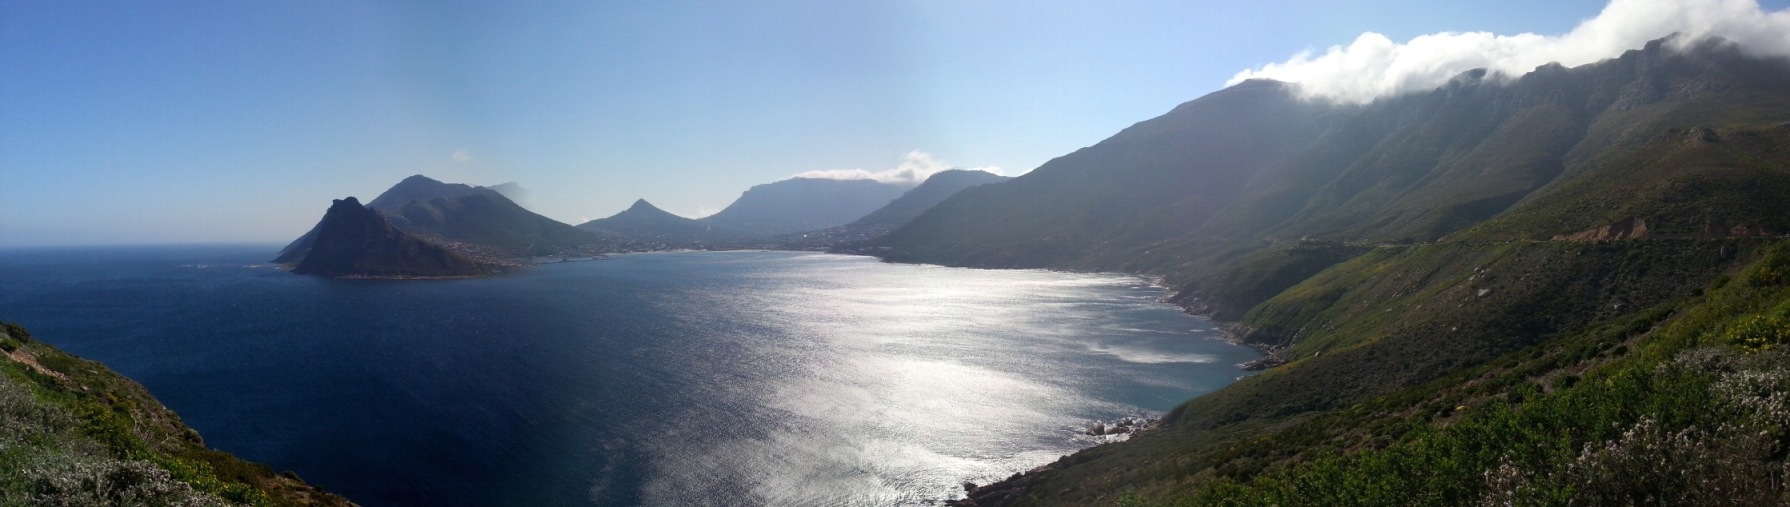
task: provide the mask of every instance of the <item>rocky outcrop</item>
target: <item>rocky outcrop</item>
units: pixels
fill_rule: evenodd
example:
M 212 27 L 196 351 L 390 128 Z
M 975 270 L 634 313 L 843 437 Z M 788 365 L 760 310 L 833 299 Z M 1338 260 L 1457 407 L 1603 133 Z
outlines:
M 490 267 L 432 243 L 419 239 L 397 229 L 377 211 L 364 206 L 354 197 L 334 201 L 318 225 L 308 252 L 293 268 L 293 273 L 338 277 L 395 278 L 478 276 L 491 273 Z
M 1629 217 L 1611 224 L 1574 233 L 1554 236 L 1553 240 L 1560 241 L 1608 241 L 1613 240 L 1636 239 L 1645 237 L 1650 233 L 1645 220 Z
M 1774 235 L 1763 226 L 1745 225 L 1724 225 L 1713 223 L 1706 223 L 1695 232 L 1662 233 L 1649 228 L 1645 220 L 1630 217 L 1609 225 L 1569 234 L 1556 235 L 1552 239 L 1556 241 L 1611 241 L 1650 238 L 1657 239 L 1702 239 L 1725 238 L 1763 237 Z

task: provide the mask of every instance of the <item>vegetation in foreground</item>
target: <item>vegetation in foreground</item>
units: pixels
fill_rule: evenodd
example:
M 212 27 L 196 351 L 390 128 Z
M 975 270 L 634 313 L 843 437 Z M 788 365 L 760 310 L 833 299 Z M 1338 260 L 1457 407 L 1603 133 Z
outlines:
M 0 322 L 0 402 L 0 506 L 38 506 L 139 505 L 150 506 L 345 506 L 353 503 L 302 482 L 292 473 L 276 474 L 267 466 L 243 461 L 227 453 L 207 449 L 198 435 L 139 385 L 96 362 L 80 359 L 34 339 L 21 325 Z
M 1333 407 L 1261 412 L 1242 409 L 1254 395 L 1277 392 L 1247 380 L 1232 392 L 1194 400 L 1173 415 L 1165 430 L 1066 457 L 1041 471 L 1016 478 L 1016 496 L 978 499 L 978 505 L 1119 504 L 1129 506 L 1253 505 L 1770 505 L 1790 503 L 1790 349 L 1790 241 L 1764 241 L 1699 287 L 1657 303 L 1577 325 L 1480 364 L 1417 385 L 1363 398 L 1332 387 L 1321 391 L 1343 402 Z M 1345 322 L 1355 326 L 1381 306 L 1368 305 Z M 1629 248 L 1670 251 L 1670 245 L 1630 242 Z M 1387 360 L 1354 358 L 1353 366 L 1369 367 Z M 1644 264 L 1657 270 L 1671 255 L 1666 256 Z M 1314 357 L 1288 365 L 1292 373 Z M 1447 303 L 1431 293 L 1427 301 Z

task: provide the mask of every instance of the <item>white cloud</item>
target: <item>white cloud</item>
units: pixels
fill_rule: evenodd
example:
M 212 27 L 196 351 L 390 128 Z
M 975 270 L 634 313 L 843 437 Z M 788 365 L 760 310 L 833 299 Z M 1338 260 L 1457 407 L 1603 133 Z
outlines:
M 919 184 L 935 173 L 955 168 L 933 158 L 931 154 L 916 150 L 908 153 L 902 163 L 893 169 L 875 172 L 862 169 L 838 169 L 809 171 L 792 175 L 797 178 L 815 178 L 848 180 L 865 179 L 896 184 Z M 993 166 L 969 169 L 984 171 L 999 175 L 1003 174 L 1001 168 Z
M 468 151 L 464 150 L 457 150 L 451 154 L 451 158 L 456 162 L 463 163 L 471 162 L 472 157 Z
M 1755 0 L 1612 0 L 1596 17 L 1583 21 L 1565 35 L 1547 36 L 1533 34 L 1499 35 L 1486 32 L 1446 32 L 1419 36 L 1400 44 L 1379 33 L 1364 33 L 1348 46 L 1332 46 L 1319 56 L 1306 50 L 1286 61 L 1239 72 L 1226 85 L 1234 85 L 1247 79 L 1262 78 L 1298 83 L 1303 96 L 1349 103 L 1365 103 L 1379 97 L 1437 88 L 1462 72 L 1482 67 L 1503 78 L 1521 76 L 1542 65 L 1556 62 L 1572 67 L 1618 56 L 1624 51 L 1641 48 L 1646 42 L 1676 33 L 1684 35 L 1674 41 L 1682 46 L 1714 35 L 1736 42 L 1745 50 L 1761 56 L 1790 56 L 1790 9 L 1766 13 Z

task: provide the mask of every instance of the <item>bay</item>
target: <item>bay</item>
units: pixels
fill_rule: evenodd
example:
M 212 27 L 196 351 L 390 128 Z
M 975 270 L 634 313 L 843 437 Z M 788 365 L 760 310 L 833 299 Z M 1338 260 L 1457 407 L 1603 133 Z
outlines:
M 1080 433 L 1092 421 L 1159 414 L 1180 402 L 1233 382 L 1256 352 L 1223 342 L 1212 323 L 1159 302 L 1165 291 L 1131 276 L 886 264 L 864 257 L 789 252 L 635 253 L 601 261 L 550 264 L 483 279 L 428 281 L 333 280 L 293 275 L 261 263 L 274 247 L 232 246 L 0 250 L 0 319 L 18 321 L 65 350 L 103 362 L 142 383 L 206 437 L 208 445 L 287 471 L 367 505 L 922 505 L 960 496 L 963 481 L 986 482 L 1041 465 L 1102 439 Z

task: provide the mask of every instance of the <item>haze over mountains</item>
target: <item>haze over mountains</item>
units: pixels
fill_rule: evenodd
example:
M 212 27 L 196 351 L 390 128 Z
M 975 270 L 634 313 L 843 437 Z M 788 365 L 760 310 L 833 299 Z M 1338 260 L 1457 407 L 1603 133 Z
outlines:
M 825 249 L 848 239 L 862 240 L 901 224 L 965 187 L 1005 179 L 982 171 L 943 170 L 916 188 L 862 179 L 797 178 L 752 187 L 722 213 L 696 220 L 670 214 L 641 199 L 624 212 L 573 227 L 527 211 L 493 188 L 445 183 L 421 175 L 409 176 L 367 204 L 379 222 L 356 225 L 356 230 L 389 228 L 396 234 L 368 233 L 349 236 L 322 234 L 326 224 L 346 220 L 351 214 L 341 207 L 354 199 L 338 200 L 321 223 L 283 249 L 273 262 L 309 268 L 294 272 L 340 276 L 443 276 L 438 256 L 415 245 L 418 240 L 471 260 L 480 268 L 457 270 L 465 274 L 483 273 L 521 257 L 587 255 L 627 251 L 764 246 Z M 779 235 L 834 228 L 835 235 L 776 239 Z M 351 260 L 363 257 L 383 259 L 380 269 L 369 269 Z M 327 260 L 307 259 L 324 243 L 331 254 Z M 402 259 L 419 260 L 411 272 L 396 268 Z M 510 183 L 499 186 L 520 193 L 520 186 Z M 356 248 L 369 250 L 349 256 Z M 366 219 L 355 214 L 357 224 Z
M 820 230 L 796 233 L 777 238 L 787 247 L 799 249 L 829 249 L 839 251 L 856 251 L 859 243 L 876 238 L 913 220 L 932 207 L 967 188 L 1004 181 L 1010 178 L 979 170 L 950 169 L 933 174 L 923 182 L 881 208 L 845 225 Z
M 745 191 L 738 199 L 718 213 L 702 218 L 702 222 L 754 237 L 766 237 L 798 232 L 817 230 L 843 225 L 862 217 L 884 206 L 907 191 L 910 187 L 862 179 L 791 178 L 786 180 L 755 186 Z
M 578 228 L 589 231 L 626 237 L 632 239 L 672 245 L 697 245 L 736 238 L 740 234 L 724 228 L 718 229 L 712 224 L 672 214 L 655 207 L 644 199 L 640 199 L 627 209 L 612 216 L 579 224 Z

